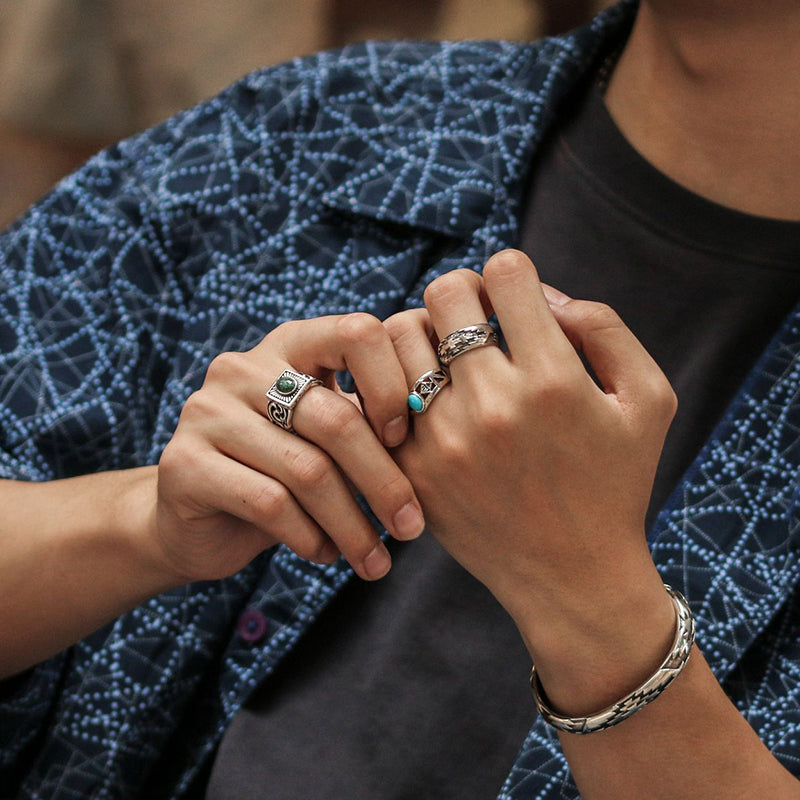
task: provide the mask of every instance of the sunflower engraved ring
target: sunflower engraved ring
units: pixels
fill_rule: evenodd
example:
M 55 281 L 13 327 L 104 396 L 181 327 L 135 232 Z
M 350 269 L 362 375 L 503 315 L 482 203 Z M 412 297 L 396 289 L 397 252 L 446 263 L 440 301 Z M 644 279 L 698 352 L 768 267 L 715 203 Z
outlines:
M 267 402 L 267 417 L 272 423 L 294 434 L 292 419 L 296 405 L 304 393 L 313 386 L 322 385 L 321 381 L 309 375 L 285 369 L 266 392 Z
M 417 380 L 408 396 L 408 406 L 415 414 L 421 414 L 425 412 L 434 398 L 442 388 L 450 382 L 449 372 L 444 367 L 424 372 Z
M 448 367 L 454 359 L 470 350 L 487 346 L 499 346 L 499 336 L 488 322 L 460 328 L 446 336 L 440 342 L 438 348 L 438 357 L 443 366 Z

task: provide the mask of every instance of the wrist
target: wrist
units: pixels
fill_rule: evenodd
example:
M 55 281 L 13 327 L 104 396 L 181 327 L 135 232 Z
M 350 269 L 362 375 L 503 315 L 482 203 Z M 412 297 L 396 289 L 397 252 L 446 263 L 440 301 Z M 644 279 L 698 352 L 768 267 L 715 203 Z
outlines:
M 179 586 L 186 582 L 170 565 L 162 552 L 156 530 L 157 475 L 159 470 L 155 465 L 125 471 L 123 479 L 109 507 L 112 518 L 111 524 L 116 531 L 121 547 L 120 551 L 128 554 L 134 569 L 140 577 L 143 596 L 149 597 Z
M 648 573 L 597 592 L 577 594 L 567 607 L 552 611 L 520 628 L 543 687 L 553 708 L 567 716 L 582 716 L 603 709 L 635 689 L 657 669 L 672 646 L 675 633 L 675 616 L 674 605 L 651 562 Z

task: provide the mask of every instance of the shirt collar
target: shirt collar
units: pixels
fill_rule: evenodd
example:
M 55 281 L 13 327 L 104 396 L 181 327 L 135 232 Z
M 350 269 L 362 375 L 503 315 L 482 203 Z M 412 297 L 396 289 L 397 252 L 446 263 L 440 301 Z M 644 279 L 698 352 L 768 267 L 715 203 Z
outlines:
M 399 75 L 388 89 L 368 102 L 373 124 L 360 129 L 356 141 L 348 144 L 358 153 L 340 181 L 323 195 L 325 205 L 348 213 L 465 238 L 501 205 L 518 196 L 532 156 L 564 98 L 596 62 L 599 53 L 628 33 L 636 3 L 626 0 L 575 32 L 532 45 L 481 42 L 444 44 L 425 67 L 438 73 L 429 84 L 443 88 L 432 97 L 413 91 L 425 77 L 418 74 Z

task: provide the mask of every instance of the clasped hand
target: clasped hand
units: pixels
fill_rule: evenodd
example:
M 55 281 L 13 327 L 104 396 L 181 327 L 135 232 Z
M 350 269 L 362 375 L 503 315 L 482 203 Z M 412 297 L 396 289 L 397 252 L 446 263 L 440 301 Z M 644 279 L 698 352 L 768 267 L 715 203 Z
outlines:
M 383 525 L 398 539 L 419 535 L 424 521 L 444 547 L 492 591 L 521 627 L 534 618 L 584 612 L 588 598 L 643 575 L 653 585 L 653 570 L 644 535 L 644 518 L 665 434 L 675 411 L 675 396 L 662 372 L 613 311 L 598 303 L 574 300 L 540 283 L 531 261 L 516 251 L 503 251 L 488 261 L 482 277 L 465 269 L 443 275 L 426 288 L 424 309 L 402 312 L 383 322 L 362 314 L 287 323 L 278 327 L 250 352 L 221 354 L 211 365 L 204 386 L 189 398 L 159 465 L 155 534 L 169 563 L 187 579 L 219 577 L 239 569 L 264 548 L 281 541 L 312 561 L 329 562 L 343 554 L 363 578 L 378 578 L 390 568 L 388 554 L 353 497 L 353 488 L 363 494 Z M 452 380 L 407 429 L 406 393 L 421 374 L 438 366 L 435 343 L 456 329 L 485 321 L 492 311 L 498 319 L 507 347 L 481 347 L 458 356 L 450 366 Z M 264 385 L 287 368 L 316 376 L 325 384 L 309 390 L 298 403 L 294 419 L 297 437 L 269 423 L 264 416 Z M 359 396 L 345 396 L 334 382 L 335 370 L 351 370 Z M 591 366 L 597 381 L 587 372 L 579 352 Z

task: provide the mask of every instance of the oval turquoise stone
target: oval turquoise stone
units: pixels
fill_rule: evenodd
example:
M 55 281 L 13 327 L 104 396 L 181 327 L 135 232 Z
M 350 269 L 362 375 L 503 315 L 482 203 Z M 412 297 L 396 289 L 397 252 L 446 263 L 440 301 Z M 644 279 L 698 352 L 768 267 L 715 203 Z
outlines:
M 422 399 L 419 395 L 415 393 L 411 393 L 408 397 L 408 404 L 411 409 L 416 412 L 421 412 L 424 406 L 424 403 Z

